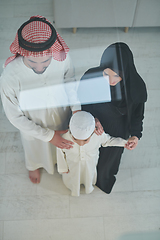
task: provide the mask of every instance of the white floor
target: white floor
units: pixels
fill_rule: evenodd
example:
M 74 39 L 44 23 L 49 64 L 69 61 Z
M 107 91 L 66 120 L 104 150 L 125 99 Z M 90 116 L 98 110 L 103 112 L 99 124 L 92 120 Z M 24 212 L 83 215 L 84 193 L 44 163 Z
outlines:
M 41 178 L 41 182 L 38 186 L 33 184 L 29 181 L 27 171 L 24 165 L 24 157 L 19 132 L 7 121 L 1 105 L 0 116 L 0 240 L 59 240 L 63 239 L 70 240 L 79 240 L 83 239 L 90 240 L 136 240 L 145 236 L 145 240 L 158 240 L 160 231 L 160 120 L 160 28 L 143 28 L 129 29 L 129 33 L 124 33 L 122 28 L 103 28 L 99 29 L 78 29 L 77 33 L 73 34 L 71 29 L 57 29 L 69 46 L 71 54 L 76 70 L 76 74 L 77 78 L 81 77 L 88 68 L 98 65 L 103 51 L 109 44 L 118 41 L 124 41 L 129 45 L 134 54 L 137 70 L 144 79 L 147 85 L 148 93 L 148 100 L 146 107 L 143 138 L 141 139 L 137 148 L 133 151 L 126 150 L 123 156 L 116 183 L 112 193 L 108 196 L 96 187 L 93 193 L 89 195 L 85 195 L 83 189 L 80 198 L 70 197 L 70 191 L 66 189 L 61 180 L 61 176 L 56 172 L 53 176 L 48 174 L 43 169 Z M 52 0 L 0 0 L 0 74 L 2 71 L 2 65 L 7 57 L 10 56 L 9 47 L 19 26 L 31 16 L 36 14 L 43 15 L 53 22 L 52 7 Z

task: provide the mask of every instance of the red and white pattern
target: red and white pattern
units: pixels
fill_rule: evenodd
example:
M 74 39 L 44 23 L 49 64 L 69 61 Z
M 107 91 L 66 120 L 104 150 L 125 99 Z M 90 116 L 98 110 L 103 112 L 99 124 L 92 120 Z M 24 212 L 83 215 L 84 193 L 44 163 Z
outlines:
M 56 32 L 57 34 L 57 38 L 55 42 L 49 49 L 39 52 L 34 52 L 26 50 L 19 46 L 18 36 L 18 32 L 16 35 L 15 39 L 11 45 L 10 48 L 11 53 L 15 55 L 13 56 L 8 58 L 5 63 L 5 67 L 13 60 L 19 55 L 27 57 L 31 57 L 30 56 L 34 57 L 53 56 L 54 60 L 61 61 L 65 60 L 66 56 L 69 51 L 68 47 L 61 36 Z M 41 43 L 47 41 L 51 36 L 52 31 L 51 31 L 50 27 L 46 23 L 38 21 L 33 21 L 25 26 L 22 31 L 22 36 L 26 41 L 34 43 Z M 34 17 L 45 18 L 43 17 L 38 15 L 30 18 L 30 19 Z M 47 19 L 45 20 L 49 22 Z

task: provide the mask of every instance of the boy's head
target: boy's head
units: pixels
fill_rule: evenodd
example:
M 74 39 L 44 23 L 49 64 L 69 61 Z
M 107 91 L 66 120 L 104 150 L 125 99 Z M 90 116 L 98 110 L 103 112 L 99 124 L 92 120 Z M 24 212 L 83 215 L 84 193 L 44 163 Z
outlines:
M 71 133 L 74 141 L 75 142 L 79 145 L 82 146 L 88 143 L 92 134 L 93 134 L 95 127 L 95 120 L 93 116 L 89 113 L 84 111 L 78 111 L 71 117 L 69 126 L 70 130 Z

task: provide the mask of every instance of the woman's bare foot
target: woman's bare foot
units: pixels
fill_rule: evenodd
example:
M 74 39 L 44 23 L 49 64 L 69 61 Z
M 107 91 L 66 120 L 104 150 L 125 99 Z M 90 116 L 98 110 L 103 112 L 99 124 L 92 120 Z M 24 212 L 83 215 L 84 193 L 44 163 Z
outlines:
M 33 171 L 29 171 L 29 177 L 32 183 L 40 183 L 40 173 L 39 169 L 37 169 Z

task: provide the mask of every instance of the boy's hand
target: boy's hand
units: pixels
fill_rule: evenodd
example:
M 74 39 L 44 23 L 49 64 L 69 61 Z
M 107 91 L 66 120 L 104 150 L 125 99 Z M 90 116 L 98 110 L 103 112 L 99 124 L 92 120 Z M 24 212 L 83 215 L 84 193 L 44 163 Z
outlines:
M 135 149 L 138 143 L 138 138 L 135 136 L 133 136 L 129 138 L 127 143 L 125 144 L 125 148 L 129 149 L 127 150 L 131 150 Z
M 102 134 L 104 131 L 102 126 L 100 122 L 96 117 L 95 119 L 95 128 L 94 132 L 98 135 L 102 135 Z
M 61 137 L 61 134 L 63 134 L 67 132 L 69 130 L 65 130 L 61 131 L 55 131 L 55 133 L 53 137 L 49 142 L 55 146 L 59 148 L 65 149 L 69 149 L 73 147 L 72 145 L 74 144 L 74 143 Z

